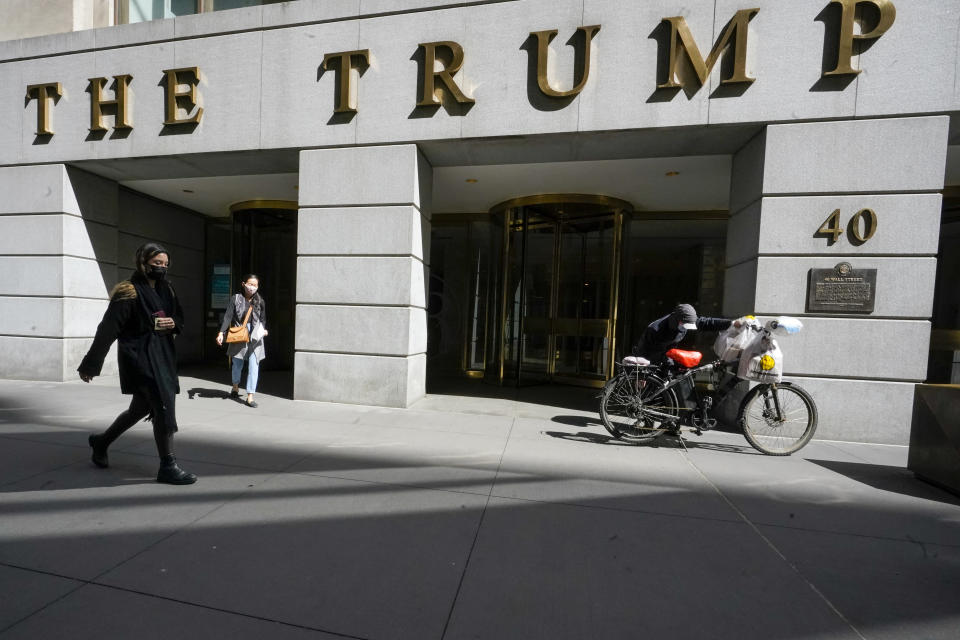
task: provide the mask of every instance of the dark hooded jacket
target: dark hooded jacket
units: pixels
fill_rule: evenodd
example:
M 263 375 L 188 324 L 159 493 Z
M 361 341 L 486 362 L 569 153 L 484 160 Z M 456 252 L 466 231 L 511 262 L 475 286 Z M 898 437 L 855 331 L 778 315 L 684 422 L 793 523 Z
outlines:
M 634 346 L 632 350 L 632 355 L 646 358 L 656 364 L 664 361 L 666 357 L 666 351 L 677 346 L 685 337 L 688 330 L 682 327 L 674 314 L 669 314 L 650 323 L 643 332 L 640 339 Z M 720 318 L 706 317 L 696 317 L 697 331 L 723 331 L 732 324 L 732 320 Z
M 136 271 L 129 280 L 119 283 L 112 291 L 109 305 L 98 328 L 92 345 L 78 368 L 79 373 L 92 376 L 100 375 L 105 358 L 113 342 L 117 341 L 119 375 L 122 394 L 133 394 L 145 388 L 157 393 L 165 407 L 173 407 L 175 395 L 180 392 L 177 371 L 174 338 L 183 328 L 183 310 L 171 285 L 165 280 L 160 281 L 154 291 L 145 276 Z M 173 330 L 163 333 L 154 330 L 154 316 L 158 314 L 173 318 L 176 326 Z M 166 411 L 167 430 L 176 431 L 174 411 Z

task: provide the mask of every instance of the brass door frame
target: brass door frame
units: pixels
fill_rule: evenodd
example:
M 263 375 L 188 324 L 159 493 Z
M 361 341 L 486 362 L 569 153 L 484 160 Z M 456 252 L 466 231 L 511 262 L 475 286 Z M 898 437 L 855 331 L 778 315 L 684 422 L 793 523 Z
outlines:
M 526 217 L 523 210 L 525 206 L 547 204 L 583 204 L 609 207 L 613 225 L 610 289 L 610 311 L 605 334 L 609 349 L 605 370 L 608 375 L 612 371 L 615 358 L 616 323 L 618 316 L 622 254 L 623 228 L 626 215 L 633 212 L 633 206 L 627 201 L 606 196 L 589 194 L 542 194 L 513 199 L 497 204 L 490 210 L 491 214 L 502 213 L 504 230 L 501 267 L 502 283 L 500 295 L 499 354 L 499 378 L 498 383 L 502 385 L 505 379 L 505 360 L 507 344 L 507 317 L 510 257 L 511 244 L 510 239 L 511 229 L 518 220 L 518 216 Z M 555 227 L 551 281 L 549 329 L 548 333 L 546 374 L 547 380 L 585 386 L 600 387 L 604 381 L 557 373 L 555 359 L 556 337 L 553 325 L 557 319 L 562 235 L 562 217 L 554 222 Z M 517 384 L 519 385 L 522 360 L 524 328 L 523 309 L 521 305 L 516 354 L 517 364 Z M 525 279 L 526 237 L 528 224 L 525 219 L 522 226 L 521 271 L 521 283 Z M 578 336 L 583 319 L 578 317 Z M 604 213 L 596 217 L 607 217 Z

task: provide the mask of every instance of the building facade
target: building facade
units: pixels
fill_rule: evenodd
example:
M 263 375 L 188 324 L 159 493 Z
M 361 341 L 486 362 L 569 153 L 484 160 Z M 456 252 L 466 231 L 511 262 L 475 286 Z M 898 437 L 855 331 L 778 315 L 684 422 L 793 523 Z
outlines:
M 114 283 L 128 276 L 135 247 L 150 238 L 171 248 L 171 273 L 188 314 L 188 329 L 177 344 L 185 362 L 218 357 L 210 346 L 225 299 L 243 272 L 258 272 L 270 306 L 272 362 L 293 371 L 293 395 L 300 399 L 406 406 L 424 395 L 429 380 L 474 379 L 476 384 L 601 384 L 649 321 L 688 301 L 704 315 L 800 316 L 806 330 L 782 341 L 786 372 L 814 394 L 820 410 L 819 438 L 906 443 L 917 382 L 960 383 L 957 187 L 960 183 L 957 0 L 819 0 L 685 3 L 674 0 L 303 0 L 216 11 L 217 5 L 166 6 L 133 20 L 131 0 L 106 12 L 108 26 L 0 42 L 0 346 L 0 378 L 69 380 L 89 345 Z

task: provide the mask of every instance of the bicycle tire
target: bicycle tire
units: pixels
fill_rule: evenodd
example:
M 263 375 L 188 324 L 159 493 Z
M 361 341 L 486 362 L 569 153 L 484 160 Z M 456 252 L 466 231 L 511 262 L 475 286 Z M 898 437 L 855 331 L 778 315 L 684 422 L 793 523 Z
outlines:
M 758 385 L 748 392 L 741 404 L 738 415 L 738 419 L 746 439 L 753 447 L 765 455 L 780 456 L 787 456 L 801 449 L 813 438 L 818 422 L 818 415 L 816 405 L 811 395 L 801 387 L 788 382 L 783 382 L 775 385 L 767 384 Z M 771 392 L 775 392 L 782 412 L 789 419 L 777 420 L 771 414 L 767 403 Z
M 663 434 L 669 426 L 668 422 L 676 423 L 679 419 L 679 411 L 676 397 L 672 389 L 663 390 L 665 383 L 658 377 L 651 374 L 635 379 L 625 376 L 617 376 L 605 385 L 602 395 L 600 410 L 600 416 L 606 430 L 616 438 L 634 444 L 649 442 Z M 675 420 L 665 421 L 645 412 L 645 408 L 673 416 Z M 639 393 L 636 388 L 637 383 L 642 387 Z

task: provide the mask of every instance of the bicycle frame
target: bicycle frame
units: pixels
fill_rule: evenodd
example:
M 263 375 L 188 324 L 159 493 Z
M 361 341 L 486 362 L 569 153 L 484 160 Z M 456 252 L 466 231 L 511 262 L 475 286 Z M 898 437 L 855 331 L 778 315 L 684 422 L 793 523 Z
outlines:
M 748 390 L 740 400 L 731 393 L 742 381 L 735 363 L 718 360 L 688 368 L 667 358 L 666 363 L 638 365 L 618 362 L 618 372 L 605 386 L 601 398 L 600 415 L 605 428 L 617 438 L 636 444 L 648 442 L 665 433 L 679 435 L 681 427 L 691 427 L 696 434 L 716 428 L 718 421 L 713 408 L 723 406 L 722 418 L 728 421 L 733 419 L 731 400 L 738 400 L 736 424 L 752 447 L 766 455 L 780 456 L 789 455 L 807 444 L 815 433 L 818 417 L 815 402 L 809 393 L 793 382 L 760 382 Z M 777 321 L 772 321 L 759 330 L 768 335 L 777 327 Z M 708 382 L 707 391 L 693 382 L 699 375 L 701 383 Z M 678 360 L 687 360 L 681 354 Z

